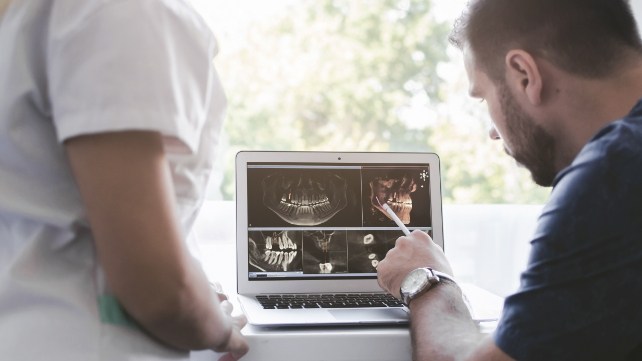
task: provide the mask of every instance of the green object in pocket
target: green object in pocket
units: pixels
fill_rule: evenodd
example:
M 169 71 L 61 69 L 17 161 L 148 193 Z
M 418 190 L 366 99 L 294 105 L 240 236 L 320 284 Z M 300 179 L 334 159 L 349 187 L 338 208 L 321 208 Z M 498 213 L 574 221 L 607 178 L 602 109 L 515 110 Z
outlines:
M 103 323 L 128 327 L 138 329 L 139 327 L 135 321 L 130 317 L 114 296 L 108 295 L 102 295 L 98 297 L 98 303 L 101 322 Z

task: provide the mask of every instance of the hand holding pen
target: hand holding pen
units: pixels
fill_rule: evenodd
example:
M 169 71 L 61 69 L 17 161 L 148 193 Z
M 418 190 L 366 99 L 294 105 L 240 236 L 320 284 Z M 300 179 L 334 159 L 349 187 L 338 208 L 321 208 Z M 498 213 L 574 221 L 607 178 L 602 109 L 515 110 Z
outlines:
M 382 204 L 376 195 L 375 198 L 380 206 L 387 212 L 390 217 L 400 228 L 405 235 L 408 236 L 410 235 L 410 231 L 407 228 L 395 213 L 386 202 Z

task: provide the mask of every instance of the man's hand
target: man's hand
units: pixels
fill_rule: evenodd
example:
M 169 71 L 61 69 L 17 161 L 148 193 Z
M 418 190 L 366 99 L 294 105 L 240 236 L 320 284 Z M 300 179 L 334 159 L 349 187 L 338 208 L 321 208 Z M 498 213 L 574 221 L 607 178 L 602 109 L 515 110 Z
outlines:
M 386 291 L 398 298 L 401 284 L 406 275 L 414 269 L 422 267 L 429 267 L 452 276 L 453 272 L 442 250 L 437 244 L 433 242 L 429 235 L 424 232 L 416 230 L 408 236 L 402 236 L 397 239 L 395 247 L 389 251 L 384 259 L 377 265 L 378 281 L 380 286 Z

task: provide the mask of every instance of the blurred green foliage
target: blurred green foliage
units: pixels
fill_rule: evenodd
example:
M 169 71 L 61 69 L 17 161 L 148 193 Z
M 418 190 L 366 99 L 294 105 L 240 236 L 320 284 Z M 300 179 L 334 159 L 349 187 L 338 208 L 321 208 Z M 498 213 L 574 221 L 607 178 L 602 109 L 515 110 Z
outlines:
M 240 150 L 414 151 L 436 152 L 441 156 L 444 200 L 453 203 L 543 203 L 548 191 L 537 187 L 529 181 L 527 172 L 517 169 L 509 157 L 504 155 L 499 144 L 491 144 L 483 125 L 487 123 L 486 111 L 466 97 L 467 85 L 462 65 L 447 41 L 452 22 L 436 20 L 430 0 L 304 0 L 293 2 L 285 13 L 253 24 L 236 44 L 228 44 L 230 49 L 216 60 L 228 96 L 229 106 L 225 127 L 225 173 L 221 188 L 224 198 L 231 199 L 234 194 L 233 156 Z

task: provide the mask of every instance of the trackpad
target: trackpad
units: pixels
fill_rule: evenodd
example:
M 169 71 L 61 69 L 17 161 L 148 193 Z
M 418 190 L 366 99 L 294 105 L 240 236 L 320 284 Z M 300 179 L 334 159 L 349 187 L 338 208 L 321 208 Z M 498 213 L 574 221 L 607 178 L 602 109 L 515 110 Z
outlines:
M 388 309 L 364 309 L 360 310 L 348 309 L 337 309 L 329 310 L 330 314 L 338 321 L 354 321 L 366 323 L 388 322 L 392 321 L 401 322 L 408 320 L 408 313 L 401 308 L 392 308 Z

